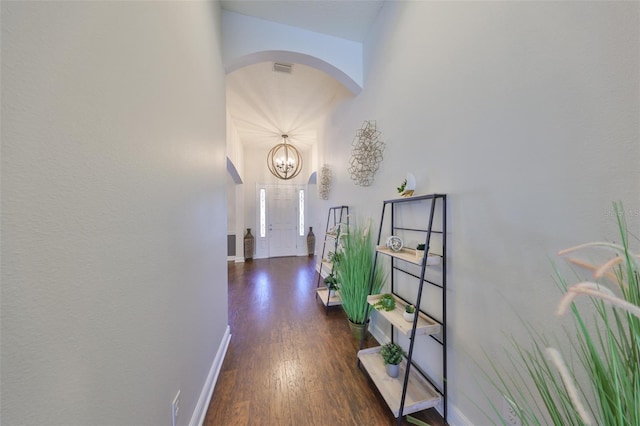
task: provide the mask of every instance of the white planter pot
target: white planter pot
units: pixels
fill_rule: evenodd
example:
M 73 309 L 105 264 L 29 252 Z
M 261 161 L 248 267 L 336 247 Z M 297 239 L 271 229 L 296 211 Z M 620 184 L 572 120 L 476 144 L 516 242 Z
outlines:
M 415 314 L 415 312 L 413 313 L 408 313 L 405 311 L 404 310 L 403 315 L 404 319 L 408 322 L 413 322 Z

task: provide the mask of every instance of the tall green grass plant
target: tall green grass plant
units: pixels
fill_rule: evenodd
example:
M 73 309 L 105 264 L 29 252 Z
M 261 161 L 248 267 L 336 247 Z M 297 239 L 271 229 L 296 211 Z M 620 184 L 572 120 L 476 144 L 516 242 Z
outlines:
M 349 320 L 356 324 L 363 324 L 367 321 L 366 315 L 371 274 L 374 273 L 372 294 L 377 294 L 381 291 L 385 278 L 379 263 L 373 273 L 374 249 L 370 229 L 370 220 L 364 228 L 359 221 L 352 221 L 346 232 L 340 239 L 341 247 L 341 259 L 337 267 L 337 276 L 339 284 L 338 293 L 342 301 L 342 306 Z
M 587 250 L 604 250 L 613 256 L 601 265 L 593 265 L 574 258 L 566 259 L 571 263 L 591 271 L 592 277 L 571 286 L 558 274 L 558 281 L 564 293 L 557 310 L 559 317 L 569 313 L 573 319 L 573 326 L 566 329 L 563 339 L 570 343 L 563 353 L 554 347 L 551 339 L 530 329 L 531 344 L 522 344 L 514 340 L 509 355 L 514 373 L 506 373 L 497 365 L 492 363 L 493 376 L 492 383 L 504 395 L 523 425 L 538 425 L 551 423 L 555 425 L 596 425 L 619 426 L 640 425 L 640 257 L 630 251 L 629 234 L 621 204 L 613 204 L 617 216 L 621 240 L 620 244 L 602 242 L 585 244 L 561 251 L 560 255 L 565 256 Z M 588 297 L 595 310 L 579 309 L 573 301 L 580 296 Z M 499 408 L 492 404 L 493 410 L 503 424 L 507 424 Z

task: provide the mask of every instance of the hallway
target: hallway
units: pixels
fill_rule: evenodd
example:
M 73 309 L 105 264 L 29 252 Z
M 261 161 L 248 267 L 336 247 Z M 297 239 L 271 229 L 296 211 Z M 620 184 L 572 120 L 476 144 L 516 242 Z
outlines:
M 333 308 L 325 315 L 324 306 L 315 299 L 316 279 L 313 258 L 303 257 L 285 257 L 255 260 L 244 263 L 228 263 L 229 283 L 229 320 L 232 336 L 227 354 L 204 423 L 209 426 L 230 425 L 315 425 L 320 426 L 337 425 L 370 426 L 395 424 L 395 420 L 386 404 L 356 364 L 356 354 L 359 343 L 351 336 L 345 314 L 338 308 Z M 431 418 L 420 412 L 416 417 L 435 426 L 444 424 L 437 414 Z M 368 343 L 373 346 L 378 344 L 371 337 Z

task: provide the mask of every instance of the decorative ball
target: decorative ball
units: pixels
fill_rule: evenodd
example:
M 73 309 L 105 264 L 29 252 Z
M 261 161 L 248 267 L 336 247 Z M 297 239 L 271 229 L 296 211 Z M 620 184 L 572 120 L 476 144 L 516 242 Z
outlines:
M 403 242 L 401 238 L 397 236 L 390 236 L 387 240 L 386 242 L 386 246 L 395 252 L 399 252 L 403 247 Z

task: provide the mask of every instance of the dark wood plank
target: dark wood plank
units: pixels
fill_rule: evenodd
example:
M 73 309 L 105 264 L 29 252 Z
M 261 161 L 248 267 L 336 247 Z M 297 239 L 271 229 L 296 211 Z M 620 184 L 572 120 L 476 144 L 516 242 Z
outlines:
M 351 335 L 346 318 L 340 307 L 331 308 L 325 316 L 324 305 L 314 297 L 317 280 L 312 257 L 285 257 L 228 264 L 229 282 L 229 320 L 232 338 L 204 423 L 209 426 L 228 425 L 346 425 L 395 425 L 396 420 L 367 376 L 357 365 L 356 355 L 359 343 Z M 413 415 L 433 426 L 445 426 L 444 422 L 434 409 Z M 376 341 L 369 336 L 367 346 L 377 345 Z

